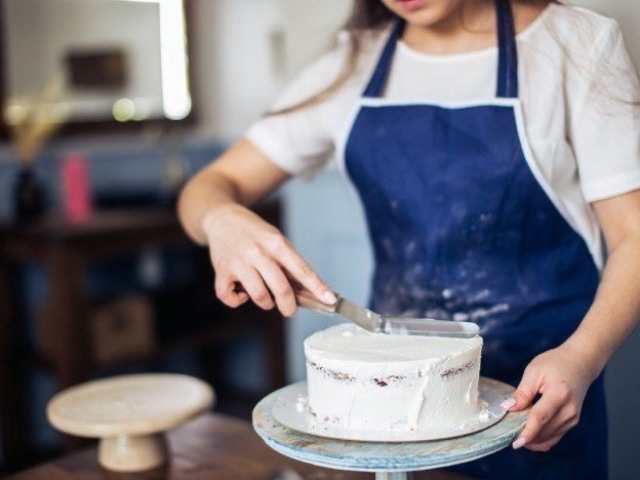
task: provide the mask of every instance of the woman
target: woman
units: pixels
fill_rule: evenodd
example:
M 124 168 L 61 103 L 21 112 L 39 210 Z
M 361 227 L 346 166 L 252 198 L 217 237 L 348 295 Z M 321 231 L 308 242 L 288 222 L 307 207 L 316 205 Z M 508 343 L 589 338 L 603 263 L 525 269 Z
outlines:
M 371 308 L 385 314 L 435 317 L 478 322 L 484 339 L 482 374 L 520 386 L 503 407 L 515 412 L 534 404 L 523 431 L 510 448 L 458 469 L 485 478 L 549 479 L 553 478 L 602 479 L 607 477 L 606 424 L 602 376 L 605 364 L 637 323 L 640 309 L 640 122 L 638 81 L 615 22 L 588 11 L 553 3 L 498 0 L 360 0 L 349 28 L 349 39 L 302 74 L 275 106 L 280 110 L 257 123 L 243 139 L 191 181 L 182 194 L 179 210 L 185 228 L 197 242 L 208 245 L 216 275 L 216 294 L 232 308 L 251 299 L 265 310 L 277 306 L 284 315 L 293 315 L 296 308 L 290 279 L 296 280 L 328 304 L 336 301 L 331 291 L 278 231 L 244 208 L 273 191 L 293 175 L 313 173 L 333 155 L 358 194 L 365 211 L 376 259 Z M 599 231 L 603 231 L 608 258 L 605 266 Z

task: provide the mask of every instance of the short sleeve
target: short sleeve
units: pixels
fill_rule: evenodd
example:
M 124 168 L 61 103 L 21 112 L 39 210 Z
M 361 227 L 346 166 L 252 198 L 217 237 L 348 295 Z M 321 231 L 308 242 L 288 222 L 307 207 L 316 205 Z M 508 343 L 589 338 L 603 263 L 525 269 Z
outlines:
M 588 202 L 614 197 L 640 188 L 640 88 L 637 74 L 624 43 L 621 31 L 615 21 L 610 20 L 597 36 L 591 50 L 591 57 L 586 64 L 578 59 L 572 61 L 578 80 L 574 86 L 570 111 L 569 139 L 576 157 L 582 192 Z
M 333 155 L 335 148 L 329 117 L 332 110 L 331 102 L 338 101 L 338 96 L 332 96 L 322 101 L 281 114 L 268 114 L 253 125 L 246 134 L 246 138 L 251 142 L 275 164 L 291 175 L 311 176 L 324 166 Z M 344 67 L 348 51 L 348 44 L 342 40 L 336 48 L 305 69 L 276 101 L 271 110 L 276 112 L 307 100 L 327 88 L 340 74 Z

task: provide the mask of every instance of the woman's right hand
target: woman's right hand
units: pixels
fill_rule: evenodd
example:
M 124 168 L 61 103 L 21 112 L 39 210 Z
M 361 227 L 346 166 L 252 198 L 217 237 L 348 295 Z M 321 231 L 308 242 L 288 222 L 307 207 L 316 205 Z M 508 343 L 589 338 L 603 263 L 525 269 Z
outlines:
M 261 308 L 268 310 L 276 306 L 284 316 L 293 316 L 298 309 L 291 281 L 297 282 L 312 293 L 321 301 L 329 305 L 336 303 L 335 295 L 310 266 L 295 250 L 286 237 L 277 229 L 243 206 L 231 203 L 218 206 L 203 219 L 202 228 L 206 236 L 212 263 L 216 274 L 215 289 L 218 298 L 225 304 L 231 307 L 236 307 L 244 303 L 250 298 Z M 238 284 L 243 288 L 238 290 Z

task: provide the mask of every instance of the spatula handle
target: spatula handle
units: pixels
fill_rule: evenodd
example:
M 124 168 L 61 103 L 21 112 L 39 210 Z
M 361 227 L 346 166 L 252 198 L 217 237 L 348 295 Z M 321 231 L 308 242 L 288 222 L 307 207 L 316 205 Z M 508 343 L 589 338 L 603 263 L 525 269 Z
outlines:
M 331 316 L 335 315 L 335 311 L 337 303 L 333 305 L 328 305 L 320 301 L 312 294 L 308 290 L 302 289 L 294 289 L 297 303 L 299 306 L 313 311 Z M 334 295 L 339 299 L 340 297 L 334 291 Z
M 328 305 L 318 300 L 313 294 L 303 287 L 293 281 L 291 284 L 293 288 L 297 305 L 304 308 L 323 314 L 331 316 L 335 315 L 335 310 L 338 303 L 332 305 Z M 246 293 L 246 291 L 240 283 L 236 282 L 233 290 L 237 293 Z M 340 296 L 334 292 L 335 296 L 340 300 Z

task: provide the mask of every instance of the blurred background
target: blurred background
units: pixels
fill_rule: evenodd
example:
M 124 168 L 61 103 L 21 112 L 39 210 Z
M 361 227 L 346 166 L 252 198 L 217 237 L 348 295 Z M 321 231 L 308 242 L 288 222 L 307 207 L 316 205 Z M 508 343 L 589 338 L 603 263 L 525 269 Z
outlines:
M 0 0 L 0 91 L 4 108 L 0 129 L 0 475 L 59 454 L 70 446 L 46 423 L 46 401 L 61 388 L 94 378 L 129 372 L 168 371 L 195 375 L 214 385 L 218 398 L 215 410 L 248 419 L 255 401 L 278 387 L 304 378 L 303 338 L 332 321 L 303 311 L 293 321 L 248 306 L 232 313 L 213 298 L 213 274 L 206 251 L 191 244 L 181 232 L 174 211 L 176 196 L 183 183 L 246 131 L 301 68 L 331 46 L 352 2 L 345 0 L 15 0 Z M 255 210 L 286 233 L 333 288 L 358 301 L 366 301 L 371 260 L 359 207 L 335 170 L 328 169 L 310 183 L 295 181 Z M 608 376 L 612 479 L 640 479 L 634 452 L 640 437 L 640 379 L 635 371 L 640 363 L 640 338 L 637 331 L 612 361 Z M 640 45 L 633 35 L 640 26 L 640 8 L 635 0 L 583 0 L 575 2 L 616 17 L 621 23 L 634 59 L 640 64 Z

